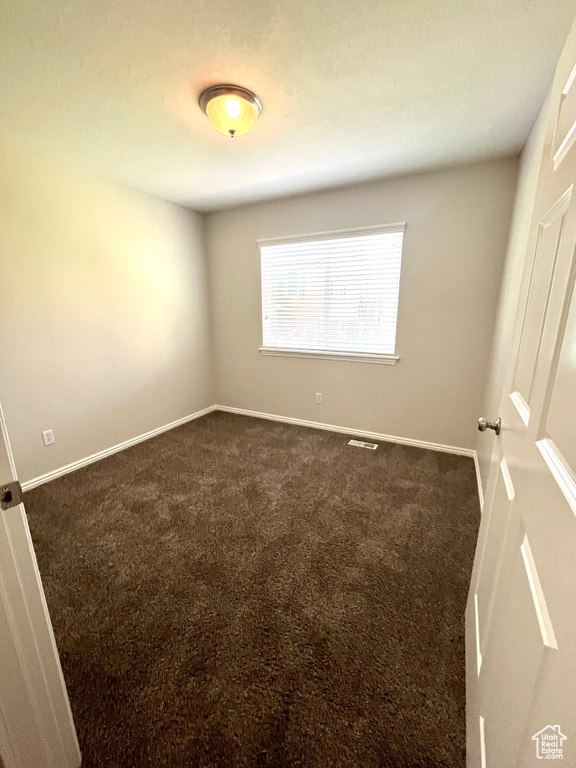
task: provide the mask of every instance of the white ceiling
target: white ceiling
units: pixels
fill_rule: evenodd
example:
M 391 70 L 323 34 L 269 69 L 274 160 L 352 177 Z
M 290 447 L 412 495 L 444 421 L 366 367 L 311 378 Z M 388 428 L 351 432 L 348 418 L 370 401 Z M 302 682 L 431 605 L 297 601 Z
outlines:
M 0 13 L 0 132 L 20 143 L 119 182 L 201 210 L 212 210 L 242 202 L 459 162 L 509 154 L 522 148 L 551 80 L 556 61 L 576 11 L 576 0 L 155 0 L 4 0 Z M 251 134 L 231 140 L 215 132 L 197 105 L 197 95 L 207 84 L 232 81 L 256 91 L 265 107 Z

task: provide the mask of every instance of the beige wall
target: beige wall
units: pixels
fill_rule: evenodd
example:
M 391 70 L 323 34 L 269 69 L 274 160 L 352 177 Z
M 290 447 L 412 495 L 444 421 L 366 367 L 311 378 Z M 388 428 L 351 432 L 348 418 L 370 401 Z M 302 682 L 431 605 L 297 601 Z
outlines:
M 515 158 L 483 163 L 248 206 L 209 215 L 206 229 L 211 281 L 211 310 L 208 299 L 203 216 L 5 146 L 0 147 L 0 279 L 2 284 L 0 401 L 4 406 L 20 480 L 27 481 L 183 417 L 214 403 L 465 448 L 475 446 L 475 421 L 480 414 L 517 167 Z M 258 238 L 403 221 L 407 222 L 402 272 L 396 366 L 261 356 L 260 284 Z M 53 428 L 57 444 L 44 448 L 40 432 Z M 496 352 L 492 370 L 500 370 L 504 352 Z M 323 405 L 315 405 L 315 392 L 323 392 Z M 497 389 L 493 372 L 490 387 Z
M 533 206 L 535 197 L 545 137 L 548 103 L 542 109 L 538 119 L 535 124 L 521 157 L 517 189 L 508 247 L 502 279 L 500 296 L 490 362 L 482 411 L 486 418 L 493 419 L 499 415 L 503 386 L 512 350 L 514 325 L 525 260 Z M 485 488 L 488 478 L 495 435 L 490 429 L 484 434 L 478 434 L 476 446 L 482 481 Z
M 174 205 L 121 188 L 7 147 L 0 147 L 0 283 L 3 291 L 0 306 L 0 392 L 20 480 L 26 481 L 195 412 L 213 403 L 206 266 L 203 243 L 203 217 Z M 53 428 L 57 443 L 47 448 L 42 444 L 41 431 Z
M 216 399 L 219 404 L 472 449 L 476 443 L 476 423 L 482 405 L 501 276 L 517 174 L 517 160 L 513 158 L 382 181 L 359 186 L 242 207 L 209 215 L 207 227 L 215 352 Z M 398 222 L 407 221 L 402 268 L 397 346 L 401 361 L 394 367 L 363 363 L 261 356 L 261 310 L 258 238 L 294 235 L 311 232 Z M 315 392 L 323 392 L 323 405 L 315 404 Z

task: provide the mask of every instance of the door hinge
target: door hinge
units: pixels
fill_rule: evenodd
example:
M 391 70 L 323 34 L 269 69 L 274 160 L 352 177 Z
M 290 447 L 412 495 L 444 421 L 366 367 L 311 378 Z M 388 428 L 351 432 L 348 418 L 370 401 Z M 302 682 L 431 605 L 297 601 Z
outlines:
M 12 482 L 0 485 L 0 505 L 3 510 L 9 509 L 21 503 L 22 503 L 22 488 L 18 480 Z

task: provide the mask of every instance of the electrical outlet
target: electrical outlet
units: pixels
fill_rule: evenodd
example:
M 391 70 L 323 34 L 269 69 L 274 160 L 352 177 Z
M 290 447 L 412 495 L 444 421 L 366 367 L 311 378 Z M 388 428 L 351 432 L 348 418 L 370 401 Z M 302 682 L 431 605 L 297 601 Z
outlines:
M 43 440 L 45 446 L 51 445 L 55 443 L 55 438 L 53 430 L 47 430 L 42 432 L 42 436 Z
M 322 393 L 316 393 L 316 402 L 317 404 L 321 404 L 323 400 L 321 399 L 323 398 Z

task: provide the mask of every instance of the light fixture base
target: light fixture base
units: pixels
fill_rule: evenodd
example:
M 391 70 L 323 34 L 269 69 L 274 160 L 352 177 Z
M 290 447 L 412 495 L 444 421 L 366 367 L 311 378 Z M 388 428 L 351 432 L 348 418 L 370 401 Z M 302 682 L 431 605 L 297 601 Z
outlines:
M 262 103 L 258 96 L 248 89 L 232 84 L 218 84 L 207 88 L 200 94 L 198 103 L 204 113 L 207 113 L 207 106 L 210 101 L 219 96 L 227 95 L 240 97 L 252 105 L 256 111 L 258 118 L 262 111 Z

